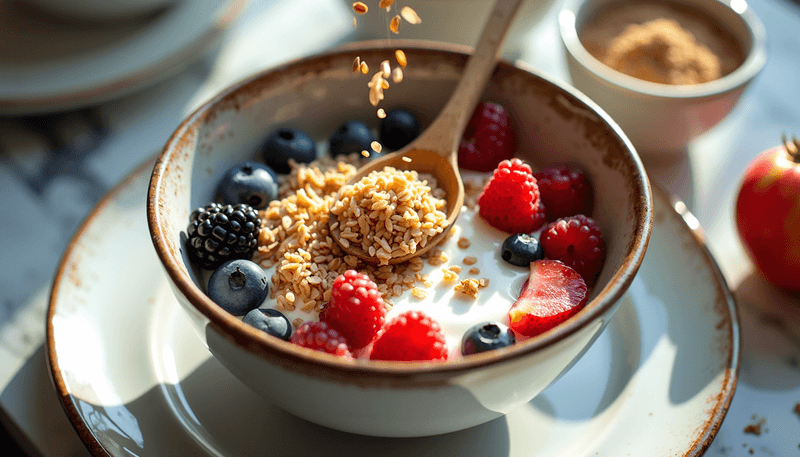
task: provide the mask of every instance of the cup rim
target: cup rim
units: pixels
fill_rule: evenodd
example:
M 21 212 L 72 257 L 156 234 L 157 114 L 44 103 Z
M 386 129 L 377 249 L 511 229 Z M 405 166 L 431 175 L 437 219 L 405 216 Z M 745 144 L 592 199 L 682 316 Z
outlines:
M 303 58 L 257 74 L 228 87 L 190 114 L 173 133 L 157 157 L 149 183 L 146 206 L 148 226 L 156 252 L 175 289 L 189 301 L 194 309 L 204 316 L 218 333 L 246 351 L 281 366 L 308 374 L 317 373 L 342 382 L 385 381 L 441 384 L 454 375 L 461 374 L 477 369 L 522 359 L 545 348 L 551 347 L 587 326 L 619 302 L 633 280 L 643 260 L 650 237 L 653 221 L 652 193 L 644 166 L 634 148 L 621 129 L 600 107 L 574 88 L 529 66 L 502 60 L 498 65 L 514 71 L 521 70 L 554 85 L 588 106 L 607 124 L 631 153 L 632 177 L 640 190 L 638 216 L 633 229 L 635 234 L 619 269 L 582 311 L 550 331 L 513 346 L 444 362 L 394 362 L 353 359 L 348 360 L 317 351 L 312 351 L 272 337 L 248 325 L 223 310 L 205 295 L 186 272 L 181 255 L 170 250 L 160 211 L 165 195 L 163 182 L 171 167 L 172 158 L 202 122 L 214 113 L 215 107 L 234 97 L 256 81 L 277 76 L 287 70 L 324 56 L 350 55 L 354 46 L 344 47 Z M 366 52 L 382 52 L 402 48 L 407 52 L 415 50 L 448 54 L 467 59 L 469 48 L 464 46 L 411 40 L 378 40 L 357 43 L 357 48 Z
M 662 84 L 643 80 L 617 71 L 602 63 L 587 50 L 580 41 L 576 24 L 578 15 L 591 4 L 593 0 L 564 0 L 558 15 L 559 30 L 563 45 L 569 54 L 596 77 L 620 89 L 661 98 L 682 99 L 695 99 L 724 94 L 733 91 L 749 82 L 763 69 L 767 59 L 766 31 L 763 24 L 746 0 L 706 0 L 721 4 L 738 16 L 749 31 L 750 50 L 741 65 L 730 73 L 718 79 L 694 85 L 678 85 Z M 703 2 L 691 2 L 680 0 L 681 5 L 696 6 Z

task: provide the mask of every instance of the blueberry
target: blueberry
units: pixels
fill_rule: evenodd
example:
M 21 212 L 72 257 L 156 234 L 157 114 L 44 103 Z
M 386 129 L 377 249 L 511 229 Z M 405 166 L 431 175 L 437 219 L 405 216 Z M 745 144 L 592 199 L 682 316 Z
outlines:
M 208 285 L 208 297 L 225 310 L 236 316 L 242 316 L 261 305 L 267 297 L 269 289 L 267 276 L 261 267 L 249 260 L 239 259 L 225 262 L 212 273 Z
M 267 333 L 268 334 L 284 340 L 289 341 L 292 331 L 292 325 L 286 316 L 277 310 L 269 308 L 262 308 L 249 311 L 243 318 L 243 322 Z
M 257 162 L 248 161 L 236 165 L 230 168 L 219 182 L 217 189 L 224 203 L 229 204 L 245 203 L 258 210 L 266 207 L 269 202 L 278 198 L 278 186 L 276 173 L 269 167 Z
M 333 157 L 354 153 L 360 153 L 363 149 L 372 152 L 371 143 L 377 139 L 370 129 L 364 122 L 356 120 L 350 120 L 341 125 L 331 136 L 329 141 L 330 153 Z
M 501 256 L 507 262 L 513 265 L 527 267 L 533 261 L 542 259 L 544 255 L 540 242 L 536 237 L 522 233 L 509 236 L 503 243 L 501 250 Z
M 290 168 L 288 163 L 290 159 L 294 159 L 297 163 L 307 163 L 313 161 L 317 156 L 317 151 L 315 143 L 310 136 L 306 133 L 297 129 L 284 127 L 280 128 L 269 135 L 260 148 L 260 152 L 264 158 L 264 162 L 276 172 L 285 174 L 290 172 Z
M 392 150 L 398 150 L 405 146 L 417 137 L 420 133 L 421 129 L 420 124 L 416 116 L 409 110 L 399 108 L 388 112 L 385 118 L 381 120 L 379 133 L 382 146 Z
M 464 335 L 462 339 L 462 354 L 466 355 L 480 353 L 508 346 L 515 344 L 515 337 L 513 332 L 504 324 L 497 322 L 484 322 L 471 327 Z

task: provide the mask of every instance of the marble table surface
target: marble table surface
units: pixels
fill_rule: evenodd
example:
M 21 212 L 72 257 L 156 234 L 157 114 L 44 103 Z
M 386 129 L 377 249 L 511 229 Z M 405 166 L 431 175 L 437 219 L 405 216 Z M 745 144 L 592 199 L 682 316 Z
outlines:
M 6 434 L 26 455 L 80 456 L 89 454 L 67 419 L 51 385 L 44 352 L 45 316 L 51 284 L 62 253 L 79 224 L 105 192 L 161 147 L 182 118 L 217 91 L 254 72 L 355 39 L 348 9 L 342 0 L 254 0 L 226 35 L 219 51 L 195 63 L 176 76 L 128 96 L 99 105 L 65 113 L 18 117 L 0 117 L 0 208 L 5 216 L 0 219 L 3 246 L 0 253 L 0 419 Z M 761 151 L 780 143 L 781 133 L 800 134 L 800 44 L 795 35 L 800 27 L 800 4 L 793 0 L 752 0 L 748 2 L 766 25 L 769 43 L 768 63 L 731 115 L 714 129 L 690 145 L 685 156 L 667 162 L 645 162 L 652 180 L 681 199 L 696 217 L 738 303 L 742 334 L 742 354 L 737 391 L 724 421 L 706 456 L 800 456 L 800 416 L 793 410 L 800 401 L 800 297 L 788 295 L 766 284 L 754 271 L 737 237 L 732 210 L 739 179 L 748 162 Z M 555 7 L 528 38 L 528 47 L 514 56 L 566 81 L 570 81 L 556 30 Z M 762 423 L 762 434 L 745 433 L 748 424 Z

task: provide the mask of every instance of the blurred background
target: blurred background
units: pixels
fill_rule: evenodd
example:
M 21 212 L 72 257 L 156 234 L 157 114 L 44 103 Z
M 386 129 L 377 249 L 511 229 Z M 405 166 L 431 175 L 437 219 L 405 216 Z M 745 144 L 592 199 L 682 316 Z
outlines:
M 49 292 L 61 255 L 81 222 L 108 190 L 159 151 L 181 120 L 223 88 L 262 70 L 356 40 L 394 38 L 387 28 L 388 17 L 374 14 L 354 28 L 351 1 L 339 0 L 0 0 L 0 230 L 3 239 L 0 257 L 0 444 L 26 455 L 89 455 L 61 409 L 50 381 L 43 344 Z M 800 26 L 800 4 L 792 0 L 749 0 L 749 4 L 766 27 L 769 48 L 768 62 L 728 117 L 668 159 L 644 160 L 653 182 L 680 198 L 695 216 L 739 304 L 743 339 L 742 365 L 736 397 L 708 455 L 800 455 L 800 415 L 791 411 L 800 401 L 800 299 L 766 284 L 753 270 L 736 234 L 732 211 L 739 180 L 748 162 L 763 150 L 779 145 L 782 132 L 800 134 L 800 47 L 794 33 Z M 558 28 L 559 0 L 527 0 L 504 49 L 504 57 L 531 65 L 569 83 L 570 78 Z M 405 27 L 397 37 L 473 44 L 492 4 L 485 0 L 407 0 L 424 20 L 420 27 Z M 743 434 L 746 426 L 765 417 L 772 432 L 759 435 Z

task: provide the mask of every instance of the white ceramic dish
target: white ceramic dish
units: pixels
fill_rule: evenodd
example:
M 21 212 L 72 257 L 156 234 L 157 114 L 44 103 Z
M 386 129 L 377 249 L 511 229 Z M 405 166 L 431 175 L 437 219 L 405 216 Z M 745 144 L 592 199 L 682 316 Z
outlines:
M 700 235 L 695 219 L 657 189 L 654 193 L 654 225 L 648 253 L 614 320 L 582 359 L 570 371 L 531 402 L 494 421 L 461 432 L 416 439 L 373 438 L 338 432 L 303 421 L 266 402 L 232 376 L 197 339 L 186 315 L 171 293 L 150 242 L 144 213 L 145 197 L 152 161 L 140 167 L 101 202 L 78 231 L 63 258 L 54 284 L 47 320 L 47 358 L 56 390 L 69 419 L 90 451 L 96 456 L 247 455 L 293 456 L 344 455 L 490 455 L 568 457 L 702 455 L 713 440 L 731 402 L 737 379 L 740 346 L 739 325 L 733 298 Z
M 55 20 L 27 5 L 11 2 L 0 2 L 0 29 L 4 32 L 0 43 L 0 115 L 19 115 L 66 110 L 103 102 L 126 95 L 173 75 L 215 48 L 225 31 L 246 7 L 248 0 L 184 0 L 148 19 L 92 26 Z

